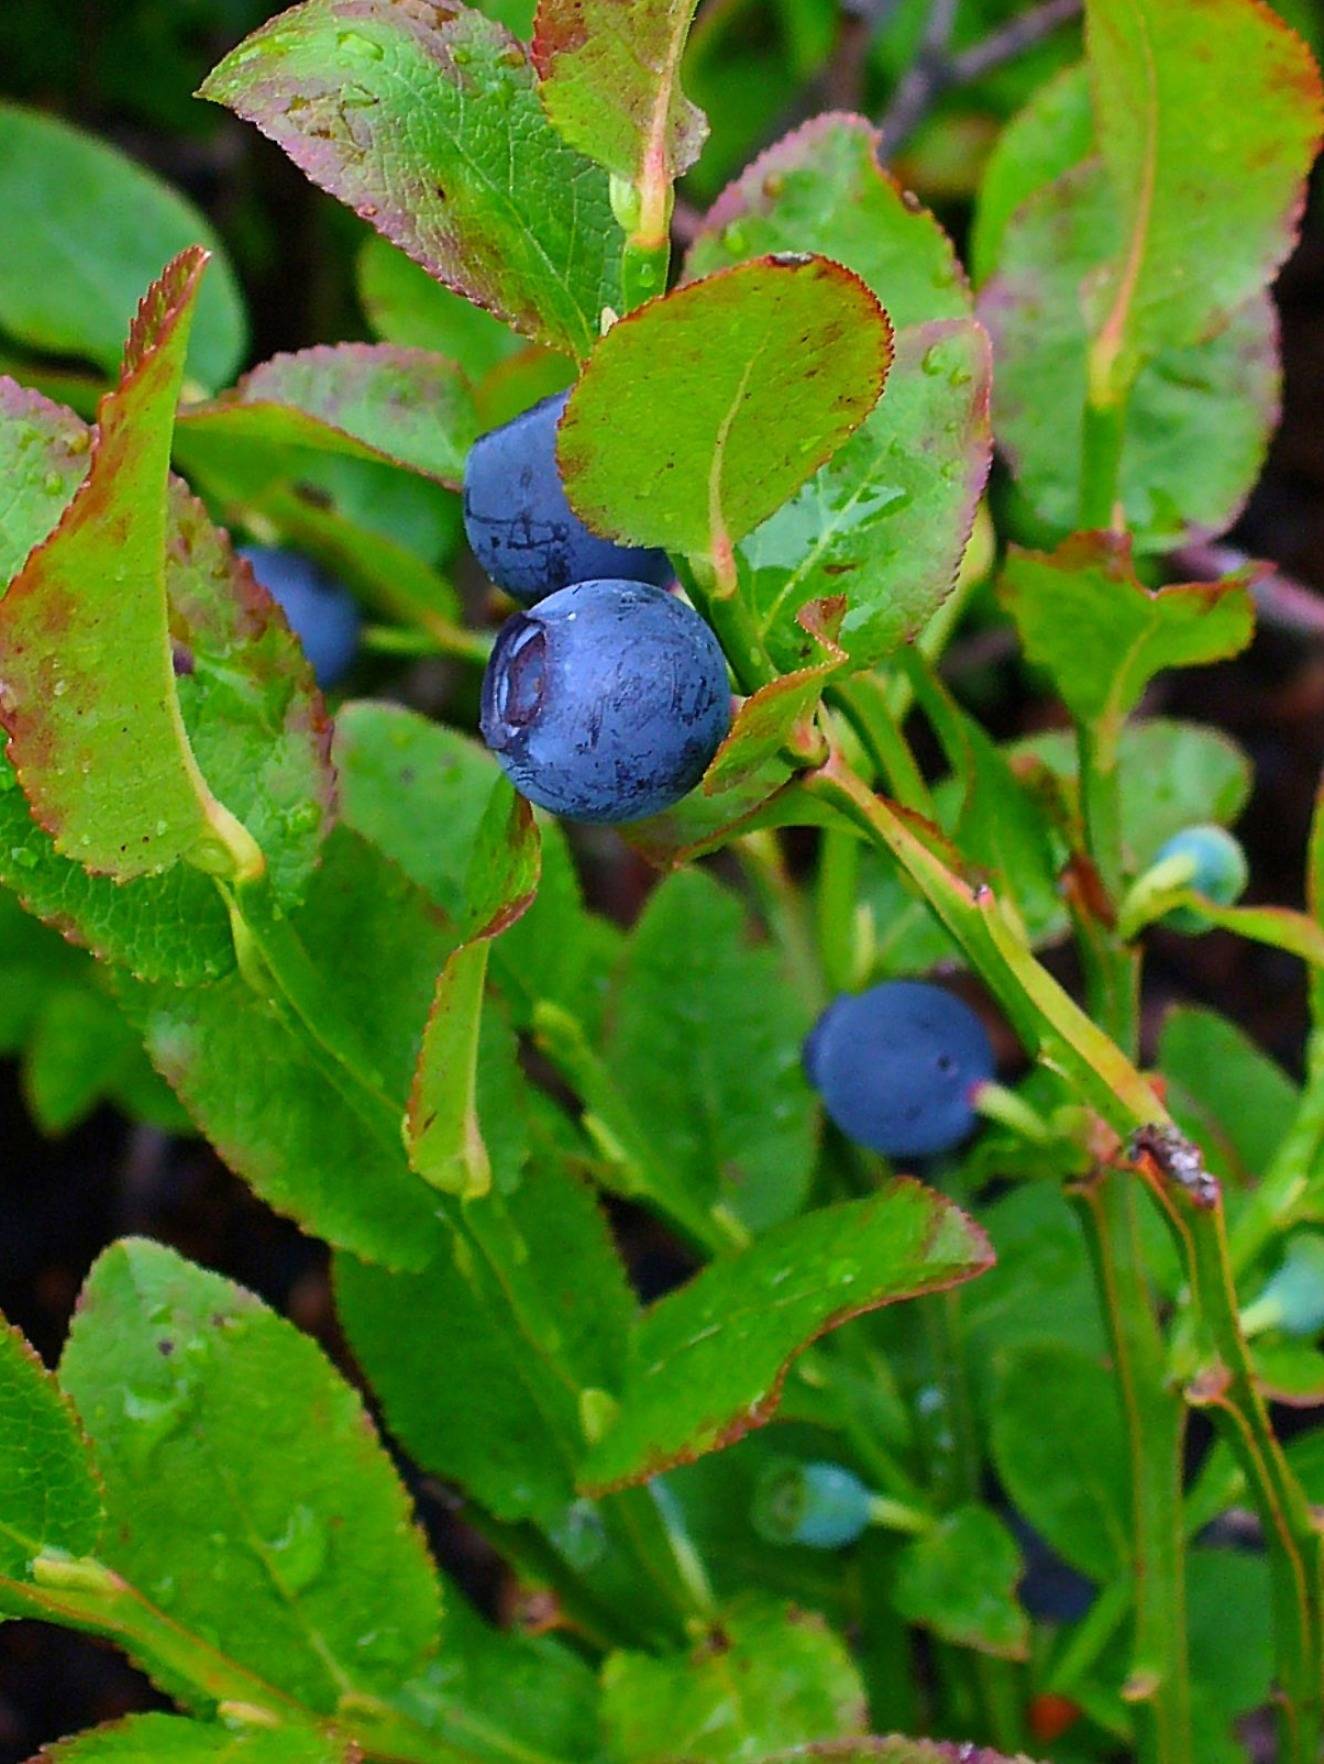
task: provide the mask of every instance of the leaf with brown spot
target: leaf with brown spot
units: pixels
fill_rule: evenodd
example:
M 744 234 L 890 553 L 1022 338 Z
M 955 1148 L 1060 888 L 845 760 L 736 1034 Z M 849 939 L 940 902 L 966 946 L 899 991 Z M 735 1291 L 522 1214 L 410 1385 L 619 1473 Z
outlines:
M 708 132 L 705 117 L 680 90 L 681 63 L 697 0 L 637 0 L 625 7 L 616 0 L 539 0 L 530 51 L 540 79 L 540 95 L 548 114 L 563 138 L 620 178 L 663 190 L 695 162 Z
M 213 795 L 190 744 L 177 696 L 166 585 L 168 525 L 167 491 L 174 413 L 182 381 L 189 327 L 208 253 L 196 247 L 176 258 L 145 297 L 130 333 L 120 385 L 102 401 L 88 472 L 53 532 L 29 557 L 0 604 L 0 649 L 4 656 L 0 717 L 8 735 L 8 752 L 33 812 L 60 852 L 88 870 L 124 881 L 161 872 L 182 860 L 210 873 L 232 876 L 260 873 L 265 860 L 251 833 Z
M 584 357 L 598 335 L 600 311 L 616 296 L 620 242 L 604 173 L 562 140 L 543 111 L 523 46 L 499 25 L 457 2 L 420 7 L 379 0 L 306 0 L 263 25 L 229 54 L 205 81 L 200 95 L 226 105 L 278 143 L 313 182 L 345 202 L 437 278 L 539 342 Z
M 868 1199 L 825 1206 L 769 1230 L 754 1246 L 711 1266 L 645 1312 L 634 1329 L 619 1418 L 581 1465 L 580 1484 L 589 1493 L 639 1481 L 727 1445 L 773 1417 L 789 1365 L 818 1337 L 868 1310 L 966 1281 L 992 1265 L 992 1251 L 981 1229 L 941 1195 L 911 1179 L 897 1179 Z

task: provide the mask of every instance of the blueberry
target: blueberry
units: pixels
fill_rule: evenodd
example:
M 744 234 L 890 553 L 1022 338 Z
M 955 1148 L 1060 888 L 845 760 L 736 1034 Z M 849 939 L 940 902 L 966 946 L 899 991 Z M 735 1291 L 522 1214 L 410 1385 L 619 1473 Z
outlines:
M 828 1115 L 849 1139 L 891 1157 L 922 1157 L 947 1151 L 965 1137 L 975 1124 L 971 1091 L 994 1075 L 994 1057 L 987 1034 L 977 1015 L 955 995 L 927 983 L 900 981 L 882 984 L 860 995 L 841 995 L 826 1009 L 804 1043 L 803 1058 L 808 1081 L 820 1092 Z
M 507 621 L 499 634 L 483 681 L 481 719 L 483 737 L 519 790 L 537 804 L 574 821 L 624 822 L 660 812 L 688 793 L 702 776 L 731 723 L 730 691 L 722 651 L 708 626 L 687 604 L 655 587 L 624 580 L 593 580 L 570 586 Z
M 359 610 L 349 591 L 307 557 L 295 552 L 271 547 L 249 546 L 238 548 L 238 555 L 248 562 L 257 581 L 280 606 L 304 650 L 320 688 L 331 688 L 340 682 L 349 671 L 357 652 L 361 626 Z
M 873 1498 L 870 1491 L 852 1471 L 832 1462 L 803 1462 L 790 1458 L 771 1461 L 758 1478 L 750 1517 L 755 1530 L 768 1541 L 780 1545 L 798 1544 L 819 1549 L 839 1549 L 856 1541 L 871 1522 Z
M 1249 878 L 1246 858 L 1240 843 L 1222 827 L 1215 825 L 1197 825 L 1182 830 L 1164 844 L 1154 859 L 1155 867 L 1175 859 L 1187 860 L 1193 869 L 1187 886 L 1221 906 L 1233 905 L 1245 890 Z M 1210 928 L 1210 921 L 1196 909 L 1178 906 L 1165 915 L 1161 922 L 1169 928 L 1198 935 Z
M 556 429 L 569 393 L 548 398 L 477 441 L 469 454 L 464 483 L 464 523 L 470 546 L 488 576 L 525 606 L 573 583 L 606 579 L 623 579 L 666 586 L 674 575 L 664 551 L 623 546 L 593 534 L 569 507 L 556 462 Z

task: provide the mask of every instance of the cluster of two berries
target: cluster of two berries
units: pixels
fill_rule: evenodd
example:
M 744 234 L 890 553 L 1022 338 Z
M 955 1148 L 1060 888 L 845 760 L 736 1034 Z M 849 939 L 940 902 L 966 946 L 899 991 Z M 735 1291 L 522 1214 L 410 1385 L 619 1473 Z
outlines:
M 547 400 L 474 445 L 465 476 L 465 523 L 472 550 L 493 580 L 528 608 L 509 619 L 499 636 L 483 684 L 482 733 L 519 791 L 540 805 L 573 820 L 607 822 L 634 819 L 670 807 L 697 784 L 730 725 L 730 694 L 723 655 L 709 627 L 686 603 L 664 590 L 673 575 L 665 553 L 616 545 L 591 533 L 570 509 L 556 466 L 556 431 L 565 395 Z M 833 1002 L 805 1045 L 805 1070 L 839 1128 L 856 1141 L 897 1158 L 935 1155 L 956 1145 L 973 1126 L 972 1091 L 992 1075 L 993 1057 L 983 1026 L 963 1002 L 938 987 L 903 981 Z

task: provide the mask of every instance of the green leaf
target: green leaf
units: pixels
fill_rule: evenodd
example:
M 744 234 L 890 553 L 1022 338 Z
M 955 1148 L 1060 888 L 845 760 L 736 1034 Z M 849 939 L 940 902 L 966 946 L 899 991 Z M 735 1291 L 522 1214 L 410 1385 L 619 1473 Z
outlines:
M 1265 1171 L 1298 1107 L 1299 1091 L 1289 1077 L 1233 1023 L 1212 1010 L 1178 1006 L 1164 1017 L 1157 1062 L 1167 1084 L 1167 1102 L 1180 1126 L 1197 1141 L 1211 1171 L 1244 1187 L 1258 1181 Z
M 1310 1409 L 1324 1402 L 1324 1353 L 1306 1341 L 1278 1338 L 1267 1338 L 1254 1342 L 1251 1349 L 1256 1384 L 1269 1399 L 1297 1408 Z
M 1226 826 L 1237 822 L 1251 795 L 1252 772 L 1249 760 L 1224 732 L 1198 724 L 1155 718 L 1129 723 L 1120 736 L 1118 770 L 1124 843 L 1139 870 L 1147 866 L 1171 835 L 1194 824 L 1213 822 Z M 1013 767 L 1031 789 L 1038 787 L 1040 766 L 1064 789 L 1073 815 L 1077 816 L 1078 743 L 1071 731 L 1052 731 L 1020 739 L 1005 750 Z
M 1129 367 L 1170 346 L 1195 344 L 1268 284 L 1293 245 L 1308 172 L 1318 149 L 1324 109 L 1318 71 L 1305 45 L 1266 8 L 1237 0 L 1214 0 L 1194 8 L 1184 0 L 1088 0 L 1086 37 L 1095 103 L 1099 147 L 1119 203 L 1123 244 L 1092 300 L 1099 347 Z
M 1078 1221 L 1058 1183 L 1039 1182 L 1018 1186 L 981 1210 L 981 1223 L 986 1227 L 997 1257 L 994 1266 L 964 1294 L 963 1319 L 977 1364 L 1045 1342 L 1098 1357 L 1105 1349 L 1086 1244 Z
M 32 1559 L 40 1554 L 61 1553 L 74 1558 L 88 1555 L 97 1545 L 103 1517 L 101 1495 L 88 1448 L 70 1404 L 20 1333 L 0 1320 L 0 1578 L 0 1610 L 5 1607 L 4 1581 L 30 1581 Z
M 1270 1697 L 1273 1666 L 1271 1626 L 1273 1606 L 1269 1566 L 1263 1556 L 1227 1548 L 1198 1548 L 1191 1551 L 1187 1563 L 1187 1596 L 1192 1674 L 1196 1696 L 1216 1707 L 1227 1719 L 1263 1705 Z
M 184 407 L 177 422 L 177 445 L 184 460 L 217 445 L 263 453 L 296 447 L 380 460 L 421 473 L 455 489 L 461 483 L 467 451 L 477 434 L 477 418 L 469 385 L 455 365 L 441 355 L 390 343 L 322 345 L 273 358 L 247 373 L 233 390 L 213 401 Z
M 658 1658 L 636 1653 L 615 1653 L 605 1663 L 603 1679 L 603 1720 L 614 1764 L 742 1764 L 763 1758 L 770 1749 L 848 1737 L 861 1731 L 867 1721 L 863 1688 L 846 1647 L 817 1616 L 762 1596 L 735 1603 L 684 1655 Z
M 881 301 L 897 330 L 941 320 L 969 318 L 973 302 L 950 240 L 931 213 L 915 204 L 879 161 L 879 132 L 861 117 L 828 112 L 799 127 L 761 154 L 715 202 L 688 254 L 685 273 L 692 278 L 769 253 L 812 250 L 840 263 L 864 280 Z
M 1064 534 L 1076 524 L 1081 498 L 1081 437 L 1086 398 L 1089 337 L 1083 302 L 1112 252 L 1120 247 L 1115 199 L 1098 162 L 1088 161 L 1028 199 L 1007 224 L 998 272 L 982 290 L 978 313 L 992 336 L 997 364 L 992 413 L 999 445 L 1038 517 Z M 1259 476 L 1279 405 L 1278 326 L 1272 302 L 1264 295 L 1254 295 L 1195 341 L 1158 350 L 1138 371 L 1125 411 L 1118 493 L 1136 544 L 1141 551 L 1169 550 L 1187 539 L 1223 531 L 1232 522 Z
M 860 429 L 796 496 L 751 533 L 738 548 L 756 622 L 782 668 L 801 666 L 811 649 L 796 617 L 806 602 L 843 594 L 848 606 L 838 639 L 856 665 L 875 663 L 918 632 L 952 589 L 970 534 L 991 458 L 988 410 L 991 365 L 987 337 L 968 319 L 909 327 L 897 335 L 895 360 L 883 398 Z
M 536 1284 L 538 1304 L 557 1320 L 557 1340 L 541 1344 L 571 1376 L 549 1375 L 533 1353 L 493 1272 L 460 1236 L 443 1245 L 423 1273 L 397 1276 L 342 1254 L 335 1261 L 336 1303 L 355 1354 L 382 1402 L 389 1427 L 423 1469 L 453 1481 L 503 1521 L 558 1522 L 575 1500 L 574 1463 L 582 1436 L 578 1393 L 585 1387 L 610 1391 L 620 1383 L 626 1334 L 635 1305 L 599 1209 L 587 1185 L 545 1154 L 507 1202 L 516 1230 L 528 1248 L 523 1278 Z
M 343 820 L 386 853 L 451 919 L 460 920 L 466 911 L 466 886 L 482 816 L 500 772 L 493 757 L 479 742 L 399 706 L 367 701 L 343 705 L 337 715 L 334 751 Z M 492 944 L 491 972 L 524 1026 L 539 999 L 552 999 L 579 1017 L 593 1018 L 605 977 L 604 953 L 615 940 L 607 923 L 586 913 L 570 850 L 559 824 L 544 818 L 539 825 L 543 864 L 538 892 L 528 911 Z
M 183 375 L 184 351 L 206 256 L 199 248 L 177 258 L 145 297 L 129 341 L 119 388 L 102 402 L 87 479 L 49 538 L 30 556 L 0 604 L 0 640 L 6 653 L 0 710 L 9 739 L 8 752 L 37 819 L 51 835 L 58 853 L 121 881 L 160 871 L 182 859 L 219 876 L 258 873 L 264 861 L 250 834 L 210 792 L 188 740 L 177 699 L 165 581 L 168 476 L 173 416 Z
M 1044 1342 L 1021 1347 L 1003 1362 L 991 1406 L 993 1455 L 998 1475 L 1016 1507 L 1061 1557 L 1105 1585 L 1130 1565 L 1130 1510 L 1128 1457 L 1114 1381 L 1097 1357 L 1057 1343 Z M 1044 1427 L 1045 1415 L 1052 1415 L 1052 1427 Z
M 357 1395 L 342 1381 L 316 1345 L 245 1291 L 152 1243 L 129 1239 L 104 1252 L 89 1275 L 61 1362 L 60 1377 L 93 1441 L 105 1483 L 108 1523 L 101 1556 L 175 1620 L 313 1710 L 331 1714 L 345 1695 L 387 1695 L 420 1666 L 436 1644 L 440 1615 L 437 1579 L 406 1497 Z
M 564 140 L 642 191 L 669 185 L 696 161 L 707 133 L 706 120 L 680 89 L 681 62 L 697 0 L 638 0 L 625 12 L 611 0 L 538 0 L 531 50 L 544 108 Z
M 213 254 L 212 272 L 200 297 L 188 355 L 189 376 L 211 389 L 230 379 L 245 351 L 246 324 L 236 279 L 216 233 L 199 211 L 145 169 L 111 147 L 52 117 L 0 104 L 0 210 L 5 216 L 6 247 L 0 267 L 0 329 L 24 345 L 58 355 L 84 357 L 112 376 L 117 371 L 124 340 L 142 292 L 166 262 L 191 245 L 204 244 Z
M 452 359 L 475 381 L 519 349 L 519 338 L 504 323 L 439 282 L 421 266 L 379 234 L 366 237 L 356 259 L 356 283 L 359 300 L 373 332 L 384 341 L 401 346 L 434 351 Z
M 741 903 L 701 871 L 688 869 L 669 878 L 652 894 L 621 958 L 606 1062 L 656 1157 L 689 1187 L 700 1207 L 724 1206 L 755 1233 L 794 1215 L 805 1201 L 816 1153 L 815 1106 L 800 1066 L 800 1046 L 810 1026 L 809 1014 L 770 947 L 752 946 Z
M 224 104 L 269 135 L 314 182 L 351 206 L 438 279 L 550 347 L 586 356 L 598 334 L 600 310 L 615 296 L 619 233 L 611 214 L 606 177 L 562 141 L 542 111 L 527 55 L 507 31 L 465 6 L 450 5 L 429 14 L 382 0 L 306 0 L 267 23 L 230 53 L 205 81 L 200 95 Z
M 559 429 L 558 454 L 569 500 L 583 519 L 605 535 L 697 555 L 714 556 L 770 515 L 845 442 L 875 406 L 891 361 L 891 328 L 872 294 L 859 279 L 823 258 L 773 255 L 690 283 L 626 316 L 601 339 L 571 397 Z
M 871 1199 L 835 1204 L 776 1227 L 742 1253 L 712 1265 L 644 1313 L 633 1333 L 620 1416 L 581 1467 L 581 1484 L 590 1491 L 636 1481 L 734 1441 L 775 1413 L 787 1367 L 817 1337 L 870 1309 L 967 1280 L 989 1266 L 990 1252 L 981 1231 L 951 1204 L 912 1180 L 893 1182 Z
M 332 836 L 304 907 L 289 921 L 296 954 L 314 973 L 335 978 L 308 1003 L 300 967 L 273 975 L 260 951 L 261 993 L 240 973 L 205 988 L 119 984 L 120 996 L 157 1066 L 221 1156 L 271 1205 L 338 1245 L 394 1267 L 424 1267 L 439 1243 L 435 1197 L 408 1168 L 399 1130 L 437 973 L 454 941 L 420 892 L 365 841 L 343 827 Z M 367 1074 L 338 1043 L 346 1030 L 369 1051 L 374 1070 Z
M 1023 1659 L 1029 1653 L 1030 1625 L 1014 1594 L 1022 1570 L 1019 1549 L 1003 1522 L 987 1507 L 971 1505 L 960 1507 L 937 1522 L 932 1529 L 906 1547 L 898 1558 L 893 1598 L 899 1613 L 910 1622 L 931 1629 L 944 1640 L 1004 1658 Z
M 175 691 L 191 747 L 213 787 L 238 813 L 263 849 L 271 882 L 286 905 L 299 900 L 325 832 L 332 790 L 325 719 L 303 656 L 267 595 L 257 589 L 183 485 L 171 482 L 165 564 Z M 233 966 L 232 940 L 224 907 L 211 880 L 187 865 L 120 885 L 58 854 L 49 836 L 33 821 L 11 767 L 0 760 L 0 874 L 30 910 L 72 937 L 145 978 L 194 983 L 220 976 Z M 0 453 L 13 494 L 0 517 L 0 581 L 5 581 L 48 535 L 88 470 L 90 431 L 71 413 L 7 381 L 0 381 Z
M 970 244 L 971 261 L 977 283 L 983 284 L 1000 264 L 1004 236 L 1012 217 L 1026 200 L 1089 157 L 1094 149 L 1094 115 L 1087 67 L 1084 63 L 1066 69 L 1040 87 L 1001 133 L 983 171 Z
M 405 1147 L 412 1169 L 436 1189 L 466 1197 L 485 1194 L 492 1183 L 492 1168 L 477 1109 L 479 1045 L 490 942 L 525 913 L 537 889 L 540 866 L 539 838 L 531 807 L 504 777 L 497 779 L 477 833 L 470 864 L 462 942 L 450 953 L 439 976 L 415 1071 L 404 1122 Z
M 457 1594 L 448 1598 L 442 1650 L 419 1677 L 404 1688 L 396 1701 L 444 1746 L 451 1746 L 470 1764 L 512 1764 L 519 1758 L 546 1764 L 584 1764 L 598 1746 L 598 1689 L 594 1673 L 576 1651 L 553 1638 L 497 1630 L 481 1620 Z
M 1146 590 L 1135 577 L 1128 542 L 1106 534 L 1080 534 L 1049 555 L 1013 549 L 1004 571 L 1000 592 L 1015 621 L 1028 659 L 1048 672 L 1060 697 L 1077 722 L 1098 722 L 1115 732 L 1139 701 L 1149 680 L 1166 668 L 1206 664 L 1240 652 L 1250 640 L 1255 622 L 1247 572 L 1218 582 L 1177 585 L 1157 591 Z
M 209 1724 L 164 1714 L 134 1715 L 111 1726 L 101 1727 L 44 1749 L 31 1764 L 195 1764 L 293 1764 L 351 1764 L 351 1750 L 347 1742 L 338 1743 L 315 1729 L 289 1726 L 242 1728 Z

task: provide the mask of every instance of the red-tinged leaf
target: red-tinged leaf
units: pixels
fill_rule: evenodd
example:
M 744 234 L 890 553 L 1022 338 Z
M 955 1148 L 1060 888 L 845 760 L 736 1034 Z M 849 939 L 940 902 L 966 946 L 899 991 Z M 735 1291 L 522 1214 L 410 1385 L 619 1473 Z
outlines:
M 695 162 L 707 134 L 706 120 L 680 89 L 681 61 L 697 0 L 637 0 L 625 7 L 616 0 L 538 0 L 531 50 L 546 111 L 564 139 L 619 177 L 647 189 L 664 189 Z
M 898 329 L 971 315 L 972 296 L 952 243 L 934 216 L 909 196 L 879 161 L 879 131 L 862 116 L 828 112 L 797 128 L 755 159 L 710 209 L 686 259 L 686 276 L 692 278 L 772 251 L 817 251 L 855 272 L 872 288 Z
M 206 80 L 200 95 L 226 105 L 277 142 L 313 181 L 349 205 L 438 279 L 551 348 L 587 355 L 598 333 L 601 307 L 616 297 L 620 234 L 611 213 L 606 176 L 561 140 L 542 109 L 524 49 L 504 28 L 455 0 L 308 0 L 269 21 L 228 55 Z
M 1087 0 L 1086 17 L 1098 141 L 1121 210 L 1122 248 L 1092 298 L 1097 346 L 1108 362 L 1120 360 L 1124 378 L 1161 348 L 1196 343 L 1270 282 L 1292 246 L 1324 120 L 1324 96 L 1318 70 L 1304 42 L 1260 0 Z
M 715 797 L 697 790 L 670 811 L 623 827 L 623 835 L 648 863 L 663 871 L 677 869 L 749 832 L 787 826 L 832 826 L 844 829 L 851 825 L 830 806 L 806 794 L 797 781 L 797 775 L 785 761 L 773 757 Z
M 807 604 L 798 614 L 798 622 L 816 643 L 821 659 L 758 690 L 742 704 L 731 729 L 704 777 L 702 789 L 707 796 L 724 795 L 757 775 L 763 767 L 789 747 L 800 756 L 813 756 L 815 741 L 813 718 L 827 681 L 848 659 L 836 640 L 846 608 L 844 596 Z
M 1039 519 L 1065 533 L 1078 521 L 1082 477 L 1081 436 L 1089 376 L 1089 293 L 1123 247 L 1116 199 L 1102 164 L 1092 159 L 1075 167 L 1020 205 L 1005 224 L 997 272 L 982 291 L 979 312 L 993 339 L 997 370 L 994 386 L 994 423 L 1000 447 Z M 1127 398 L 1118 491 L 1138 551 L 1170 550 L 1190 538 L 1221 532 L 1233 521 L 1263 467 L 1265 449 L 1279 412 L 1278 316 L 1267 294 L 1260 293 L 1212 324 L 1198 342 L 1159 349 L 1139 368 Z
M 212 788 L 243 820 L 266 855 L 269 879 L 283 907 L 301 899 L 331 817 L 334 790 L 329 755 L 330 727 L 302 653 L 270 598 L 237 563 L 227 542 L 182 484 L 172 480 L 168 494 L 168 541 L 164 565 L 176 690 L 192 749 Z M 31 816 L 12 769 L 0 758 L 0 877 L 32 912 L 58 927 L 66 936 L 144 978 L 188 985 L 216 979 L 234 965 L 233 942 L 225 908 L 211 880 L 187 864 L 125 883 L 90 873 L 60 854 Z M 0 585 L 49 533 L 88 470 L 92 433 L 74 414 L 10 382 L 0 381 L 0 467 L 9 493 L 0 520 Z
M 891 324 L 862 280 L 821 256 L 773 255 L 711 275 L 648 303 L 617 323 L 599 343 L 571 397 L 560 426 L 558 453 L 570 503 L 595 530 L 619 539 L 706 557 L 729 557 L 730 546 L 782 505 L 859 427 L 878 401 L 892 358 Z
M 942 1196 L 912 1180 L 901 1178 L 868 1199 L 827 1206 L 773 1228 L 740 1254 L 712 1265 L 644 1313 L 634 1330 L 619 1416 L 581 1466 L 581 1485 L 590 1493 L 635 1482 L 723 1447 L 772 1419 L 789 1365 L 818 1337 L 868 1310 L 966 1281 L 992 1265 L 992 1251 L 981 1229 Z
M 1250 590 L 1254 568 L 1219 582 L 1175 585 L 1155 591 L 1144 588 L 1135 575 L 1128 539 L 1111 534 L 1087 533 L 1075 535 L 1051 555 L 1013 549 L 1002 579 L 1001 594 L 1016 623 L 1029 659 L 1048 671 L 1061 698 L 1075 718 L 1118 727 L 1138 702 L 1149 680 L 1165 668 L 1207 664 L 1238 653 L 1251 639 L 1255 622 Z
M 167 490 L 174 412 L 183 375 L 189 325 L 208 253 L 197 247 L 177 257 L 145 297 L 131 331 L 120 385 L 102 401 L 88 472 L 54 532 L 29 558 L 0 605 L 0 647 L 4 655 L 0 718 L 9 736 L 8 750 L 34 814 L 61 853 L 90 871 L 124 880 L 160 872 L 181 860 L 221 875 L 257 875 L 265 862 L 251 834 L 213 795 L 198 765 L 183 723 L 176 687 L 166 583 L 168 523 Z
M 476 840 L 470 862 L 465 937 L 441 970 L 416 1069 L 405 1121 L 405 1143 L 412 1169 L 436 1188 L 466 1196 L 482 1195 L 491 1187 L 492 1171 L 480 1124 L 477 1099 L 479 1044 L 490 943 L 526 911 L 535 897 L 540 873 L 540 842 L 530 805 L 502 778 L 495 787 Z
M 250 449 L 301 447 L 384 461 L 410 469 L 455 488 L 462 480 L 465 456 L 479 429 L 471 390 L 461 371 L 444 357 L 425 350 L 382 344 L 353 343 L 318 347 L 275 357 L 244 376 L 234 390 L 211 402 L 186 407 L 178 416 L 178 441 L 194 449 L 210 440 Z

